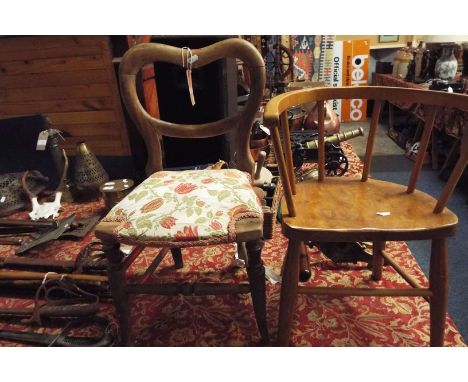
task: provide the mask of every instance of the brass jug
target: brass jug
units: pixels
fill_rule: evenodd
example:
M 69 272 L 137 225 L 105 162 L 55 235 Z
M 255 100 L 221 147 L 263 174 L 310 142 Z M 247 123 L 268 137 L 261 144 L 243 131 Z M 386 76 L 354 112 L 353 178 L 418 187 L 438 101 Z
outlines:
M 91 197 L 98 196 L 100 192 L 99 188 L 101 185 L 109 180 L 109 176 L 96 157 L 90 150 L 84 141 L 77 144 L 77 151 L 75 159 L 75 166 L 73 180 L 74 188 L 77 194 L 87 197 Z

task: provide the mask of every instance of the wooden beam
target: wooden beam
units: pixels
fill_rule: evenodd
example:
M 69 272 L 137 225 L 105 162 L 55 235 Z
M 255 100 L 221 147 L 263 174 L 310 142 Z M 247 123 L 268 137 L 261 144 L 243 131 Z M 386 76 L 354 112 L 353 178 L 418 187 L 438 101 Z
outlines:
M 320 295 L 343 296 L 408 296 L 410 297 L 415 296 L 428 297 L 432 296 L 432 292 L 427 288 L 419 288 L 421 289 L 413 288 L 364 288 L 338 287 L 334 288 L 328 287 L 318 287 L 298 286 L 298 293 L 310 295 Z

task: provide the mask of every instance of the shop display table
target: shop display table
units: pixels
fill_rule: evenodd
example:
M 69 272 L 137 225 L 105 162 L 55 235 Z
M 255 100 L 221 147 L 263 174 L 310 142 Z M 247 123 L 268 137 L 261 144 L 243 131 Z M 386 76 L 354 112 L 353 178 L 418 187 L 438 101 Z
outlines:
M 440 171 L 445 168 L 450 158 L 456 151 L 460 144 L 463 133 L 464 126 L 468 124 L 468 113 L 461 112 L 450 108 L 444 108 L 437 114 L 432 137 L 432 168 L 438 169 L 438 153 L 436 141 L 439 134 L 444 134 L 453 138 L 453 143 L 449 150 L 444 164 Z M 427 84 L 416 84 L 396 77 L 390 74 L 385 74 L 373 73 L 372 78 L 372 84 L 376 86 L 384 86 L 401 87 L 419 89 L 429 89 Z M 389 104 L 389 113 L 388 122 L 390 127 L 393 128 L 394 118 L 394 107 L 401 109 L 413 114 L 424 122 L 425 117 L 423 108 L 418 104 L 414 103 L 410 104 Z

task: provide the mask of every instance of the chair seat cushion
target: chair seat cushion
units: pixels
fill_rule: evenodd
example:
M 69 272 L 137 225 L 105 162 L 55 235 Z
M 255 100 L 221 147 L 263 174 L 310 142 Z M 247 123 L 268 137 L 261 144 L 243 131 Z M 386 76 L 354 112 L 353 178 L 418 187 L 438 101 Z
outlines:
M 121 242 L 159 246 L 183 246 L 216 244 L 230 242 L 236 239 L 235 224 L 242 219 L 257 219 L 262 223 L 263 217 L 261 204 L 252 188 L 249 175 L 238 170 L 230 169 L 214 170 L 160 171 L 150 176 L 113 208 L 103 220 L 105 222 L 119 222 L 113 233 Z

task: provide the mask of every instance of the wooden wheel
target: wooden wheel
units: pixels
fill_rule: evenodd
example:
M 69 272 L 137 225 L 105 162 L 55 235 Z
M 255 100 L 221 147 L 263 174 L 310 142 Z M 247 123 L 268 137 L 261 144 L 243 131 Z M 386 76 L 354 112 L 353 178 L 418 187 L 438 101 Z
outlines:
M 265 58 L 266 65 L 267 69 L 267 83 L 271 84 L 276 83 L 283 81 L 292 73 L 294 60 L 292 53 L 286 46 L 280 44 L 278 49 L 278 44 L 274 44 L 270 49 Z
M 275 58 L 275 70 L 277 70 L 281 80 L 283 80 L 291 74 L 293 66 L 294 60 L 292 53 L 288 48 L 281 44 L 278 50 L 278 44 L 274 44 L 274 48 L 277 55 Z

